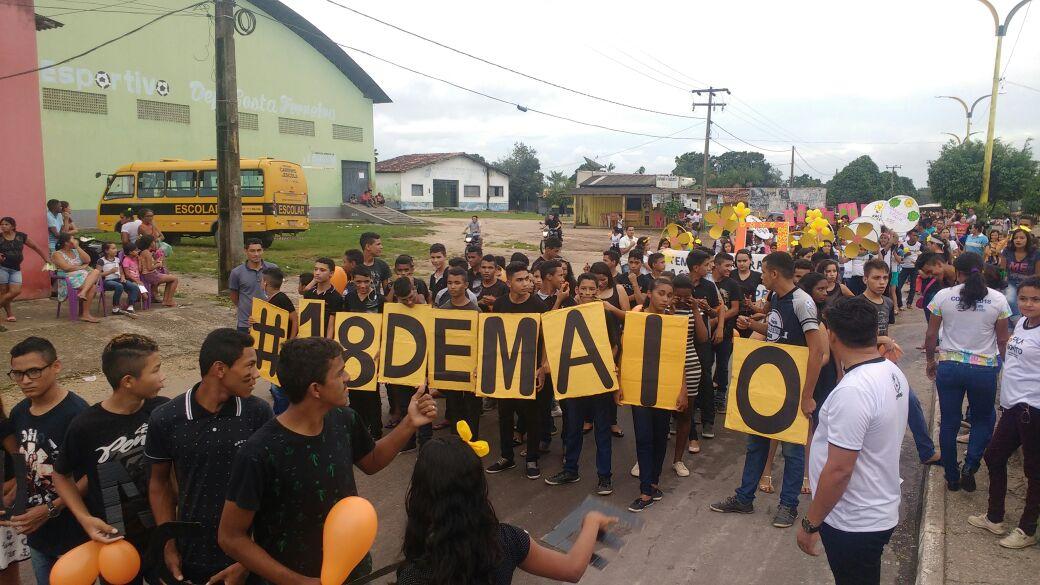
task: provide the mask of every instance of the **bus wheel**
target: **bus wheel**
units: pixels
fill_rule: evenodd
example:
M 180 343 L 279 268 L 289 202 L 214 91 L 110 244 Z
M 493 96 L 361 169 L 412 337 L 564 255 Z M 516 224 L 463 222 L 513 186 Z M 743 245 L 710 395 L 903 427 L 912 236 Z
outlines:
M 164 234 L 164 241 L 172 246 L 180 245 L 182 237 L 181 234 Z
M 265 249 L 272 247 L 275 239 L 275 235 L 270 232 L 263 232 L 254 236 L 261 240 L 261 246 Z

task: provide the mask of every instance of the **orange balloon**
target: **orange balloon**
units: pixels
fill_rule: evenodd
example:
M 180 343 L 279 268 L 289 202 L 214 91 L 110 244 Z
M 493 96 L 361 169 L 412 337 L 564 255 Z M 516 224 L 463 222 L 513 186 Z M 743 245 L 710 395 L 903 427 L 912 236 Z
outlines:
M 124 539 L 112 543 L 103 545 L 98 556 L 98 565 L 101 576 L 109 583 L 113 585 L 124 585 L 132 581 L 139 573 L 141 566 L 141 558 L 135 547 Z
M 356 496 L 341 499 L 330 511 L 325 522 L 323 534 L 323 561 L 320 579 L 321 585 L 341 585 L 367 553 L 374 542 L 377 530 L 377 517 L 375 509 L 368 500 Z
M 332 277 L 331 278 L 331 283 L 338 293 L 343 294 L 347 284 L 347 277 L 345 272 L 342 267 L 336 266 Z
M 50 573 L 50 584 L 55 585 L 93 585 L 99 573 L 99 563 L 98 558 L 102 545 L 94 541 L 89 541 L 72 549 L 60 557 L 54 565 Z

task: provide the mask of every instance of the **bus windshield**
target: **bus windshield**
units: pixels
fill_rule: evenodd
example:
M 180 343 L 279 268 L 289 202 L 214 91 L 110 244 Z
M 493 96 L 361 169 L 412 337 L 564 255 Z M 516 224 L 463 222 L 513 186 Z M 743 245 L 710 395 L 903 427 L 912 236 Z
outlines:
M 134 177 L 131 175 L 118 175 L 113 177 L 104 196 L 105 199 L 131 198 L 134 194 Z

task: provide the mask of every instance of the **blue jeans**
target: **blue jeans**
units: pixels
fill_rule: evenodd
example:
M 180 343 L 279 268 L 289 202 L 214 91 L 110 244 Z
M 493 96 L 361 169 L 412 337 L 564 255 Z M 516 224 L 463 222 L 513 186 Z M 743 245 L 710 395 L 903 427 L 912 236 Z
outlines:
M 743 503 L 752 503 L 755 497 L 759 482 L 766 465 L 770 439 L 756 435 L 748 435 L 747 447 L 741 485 L 736 491 L 736 498 Z M 782 486 L 779 501 L 781 505 L 797 509 L 803 479 L 805 450 L 803 445 L 780 442 L 785 463 Z
M 837 529 L 824 522 L 821 526 L 820 537 L 825 549 L 828 562 L 836 585 L 872 585 L 880 583 L 883 550 L 891 538 L 894 528 L 873 532 L 848 532 Z
M 560 404 L 564 411 L 563 441 L 564 445 L 564 470 L 577 473 L 579 460 L 583 443 L 583 426 L 585 421 L 591 418 L 593 422 L 596 448 L 596 465 L 598 477 L 611 478 L 612 442 L 610 428 L 612 423 L 610 406 L 614 400 L 614 394 L 610 392 L 593 396 L 561 400 Z
M 958 481 L 960 476 L 957 459 L 956 437 L 962 418 L 962 406 L 966 394 L 968 399 L 971 426 L 963 470 L 972 473 L 978 469 L 984 452 L 994 430 L 996 416 L 994 404 L 1000 367 L 973 365 L 950 361 L 942 361 L 938 364 L 936 380 L 940 410 L 940 429 L 939 440 L 946 481 Z
M 934 444 L 931 438 L 921 404 L 915 392 L 911 389 L 909 392 L 910 398 L 908 416 L 908 425 L 912 433 L 913 437 L 919 456 L 919 461 L 924 462 L 934 456 L 935 452 Z
M 113 291 L 112 300 L 113 307 L 119 307 L 121 298 L 124 291 L 127 293 L 130 307 L 136 303 L 140 295 L 140 290 L 137 284 L 131 281 L 120 282 L 119 280 L 104 280 L 104 291 Z
M 651 496 L 653 492 L 653 486 L 659 485 L 660 477 L 668 446 L 669 426 L 672 411 L 649 407 L 631 406 L 636 446 L 636 452 L 639 469 L 640 493 L 647 496 Z
M 906 296 L 906 306 L 912 307 L 914 302 L 916 279 L 918 272 L 917 268 L 908 268 L 904 266 L 898 274 L 896 293 L 898 308 L 904 307 L 902 289 L 909 280 L 910 286 Z
M 270 387 L 270 391 L 273 401 L 273 411 L 276 416 L 286 411 L 289 406 L 290 402 L 288 398 L 284 393 L 279 386 L 272 383 Z
M 1011 322 L 1015 322 L 1020 314 L 1017 302 L 1017 298 L 1018 284 L 1009 281 L 1005 290 L 1004 294 L 1010 306 L 1011 316 L 1010 318 Z
M 49 578 L 52 567 L 58 559 L 58 556 L 51 556 L 30 547 L 31 561 L 33 571 L 37 584 L 45 584 L 50 582 Z

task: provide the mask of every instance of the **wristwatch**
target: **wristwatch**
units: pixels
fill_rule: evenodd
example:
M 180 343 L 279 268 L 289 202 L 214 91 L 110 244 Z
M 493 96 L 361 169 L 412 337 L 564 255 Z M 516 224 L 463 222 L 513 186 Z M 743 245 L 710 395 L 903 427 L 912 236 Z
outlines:
M 53 501 L 48 500 L 45 505 L 46 505 L 48 512 L 48 519 L 54 519 L 60 514 L 61 510 L 54 505 Z
M 802 518 L 801 525 L 804 531 L 809 534 L 813 534 L 819 532 L 821 526 L 816 526 L 811 523 L 807 517 L 803 516 Z

